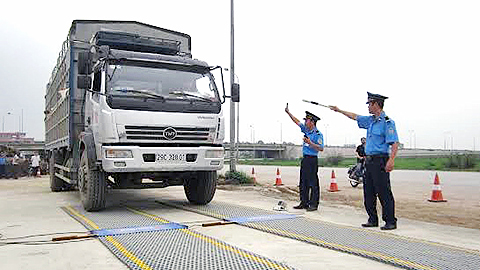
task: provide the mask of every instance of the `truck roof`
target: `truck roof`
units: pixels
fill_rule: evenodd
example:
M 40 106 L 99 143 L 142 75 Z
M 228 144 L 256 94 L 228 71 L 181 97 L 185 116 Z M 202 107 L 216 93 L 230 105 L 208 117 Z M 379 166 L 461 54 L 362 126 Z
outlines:
M 168 55 L 151 54 L 147 54 L 138 52 L 129 51 L 115 50 L 110 50 L 113 51 L 116 58 L 120 59 L 129 60 L 133 61 L 141 59 L 143 61 L 170 63 L 179 65 L 205 67 L 203 68 L 207 68 L 210 66 L 205 62 L 197 59 L 193 59 L 185 57 Z
M 69 33 L 69 37 L 74 40 L 88 43 L 98 31 L 118 31 L 137 34 L 143 36 L 147 36 L 172 40 L 179 41 L 180 43 L 180 52 L 187 55 L 191 55 L 191 37 L 187 34 L 154 26 L 136 21 L 124 21 L 102 20 L 73 20 Z

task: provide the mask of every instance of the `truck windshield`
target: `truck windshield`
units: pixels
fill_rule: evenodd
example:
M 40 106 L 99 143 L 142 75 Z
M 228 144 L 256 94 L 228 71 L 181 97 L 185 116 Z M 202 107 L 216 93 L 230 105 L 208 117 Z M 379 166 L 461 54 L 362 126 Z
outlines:
M 106 91 L 108 95 L 127 97 L 149 97 L 153 99 L 164 100 L 193 100 L 201 102 L 215 103 L 219 103 L 219 97 L 213 82 L 213 78 L 209 72 L 203 73 L 153 67 L 149 67 L 128 65 L 108 64 Z

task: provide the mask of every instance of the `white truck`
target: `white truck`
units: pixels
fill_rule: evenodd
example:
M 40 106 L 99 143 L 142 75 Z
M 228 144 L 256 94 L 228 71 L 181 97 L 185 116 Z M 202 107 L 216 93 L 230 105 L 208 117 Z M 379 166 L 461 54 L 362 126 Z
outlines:
M 118 188 L 147 188 L 183 185 L 187 199 L 194 204 L 208 204 L 212 199 L 216 190 L 217 171 L 223 167 L 224 153 L 223 143 L 225 126 L 222 114 L 222 105 L 228 97 L 238 102 L 239 86 L 234 84 L 231 95 L 226 97 L 221 67 L 211 67 L 204 62 L 191 58 L 191 39 L 189 35 L 133 21 L 74 20 L 46 88 L 45 105 L 45 143 L 50 159 L 50 187 L 54 192 L 78 188 L 83 206 L 88 211 L 97 211 L 106 208 L 106 190 Z M 219 91 L 213 75 L 214 71 L 221 74 L 222 96 Z

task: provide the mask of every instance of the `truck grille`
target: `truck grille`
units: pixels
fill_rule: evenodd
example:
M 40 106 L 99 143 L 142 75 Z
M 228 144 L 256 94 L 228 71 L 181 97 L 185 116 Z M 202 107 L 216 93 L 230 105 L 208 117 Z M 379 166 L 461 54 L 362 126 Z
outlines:
M 126 136 L 127 140 L 137 140 L 168 141 L 172 141 L 176 142 L 183 141 L 196 141 L 196 142 L 209 140 L 209 128 L 189 127 L 181 127 L 141 126 L 125 126 Z

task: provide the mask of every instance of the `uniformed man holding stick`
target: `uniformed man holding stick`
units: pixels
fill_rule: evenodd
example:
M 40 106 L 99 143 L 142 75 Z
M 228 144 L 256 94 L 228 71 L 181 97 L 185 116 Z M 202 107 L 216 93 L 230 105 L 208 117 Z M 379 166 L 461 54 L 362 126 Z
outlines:
M 361 225 L 364 227 L 378 227 L 378 218 L 376 208 L 377 195 L 382 206 L 382 219 L 386 222 L 385 226 L 381 227 L 382 230 L 392 230 L 397 228 L 397 220 L 395 216 L 395 204 L 393 195 L 391 188 L 389 174 L 394 169 L 394 162 L 398 149 L 399 141 L 394 121 L 387 116 L 383 110 L 384 102 L 387 97 L 380 95 L 367 92 L 368 96 L 368 107 L 370 116 L 360 116 L 356 114 L 342 110 L 335 106 L 329 106 L 331 110 L 341 113 L 349 118 L 357 121 L 359 127 L 367 130 L 366 144 L 365 148 L 366 158 L 366 177 L 364 183 L 364 204 L 369 217 L 368 222 Z
M 298 125 L 304 134 L 302 151 L 303 153 L 303 157 L 301 163 L 300 178 L 300 182 L 299 186 L 300 190 L 300 204 L 293 207 L 296 209 L 305 209 L 308 211 L 314 211 L 318 209 L 320 194 L 318 172 L 318 152 L 324 150 L 323 135 L 316 127 L 316 122 L 321 119 L 310 112 L 306 111 L 305 123 L 302 123 L 290 113 L 287 102 L 285 110 L 294 123 Z

